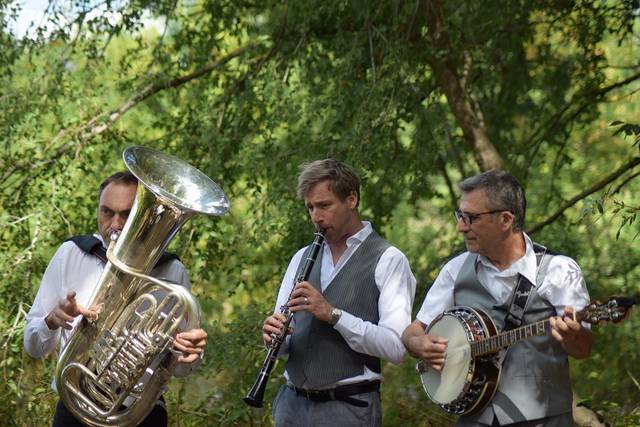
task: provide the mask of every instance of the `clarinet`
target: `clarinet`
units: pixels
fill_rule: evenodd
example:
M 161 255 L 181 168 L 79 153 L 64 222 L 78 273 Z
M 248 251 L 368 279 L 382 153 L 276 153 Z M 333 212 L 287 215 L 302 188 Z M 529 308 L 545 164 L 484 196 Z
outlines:
M 244 398 L 244 402 L 249 405 L 258 408 L 262 408 L 264 394 L 269 376 L 277 358 L 281 346 L 285 339 L 294 315 L 286 304 L 280 307 L 280 312 L 286 317 L 283 328 L 279 334 L 272 334 L 272 340 L 270 344 L 260 372 L 253 386 Z M 312 269 L 320 249 L 324 240 L 324 230 L 317 230 L 303 267 L 295 282 L 293 289 L 299 283 L 308 280 Z

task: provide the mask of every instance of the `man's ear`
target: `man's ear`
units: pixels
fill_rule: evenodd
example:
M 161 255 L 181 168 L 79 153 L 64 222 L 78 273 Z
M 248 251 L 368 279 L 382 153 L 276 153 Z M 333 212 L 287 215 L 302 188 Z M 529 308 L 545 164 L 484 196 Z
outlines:
M 515 224 L 515 215 L 509 211 L 502 211 L 500 215 L 500 220 L 503 227 L 503 228 L 508 229 L 512 229 L 514 224 Z
M 347 197 L 347 202 L 350 209 L 355 209 L 358 204 L 358 196 L 356 192 L 354 191 L 352 191 Z

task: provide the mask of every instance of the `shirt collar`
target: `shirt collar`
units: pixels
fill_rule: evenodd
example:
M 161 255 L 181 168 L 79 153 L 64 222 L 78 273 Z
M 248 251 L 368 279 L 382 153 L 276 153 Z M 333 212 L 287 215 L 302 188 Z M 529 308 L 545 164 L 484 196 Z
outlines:
M 535 253 L 533 249 L 533 244 L 531 239 L 526 233 L 522 232 L 525 242 L 525 254 L 513 263 L 506 269 L 502 271 L 498 270 L 489 259 L 480 254 L 477 258 L 476 265 L 480 263 L 485 267 L 495 272 L 495 276 L 500 277 L 512 277 L 521 274 L 535 286 L 536 284 L 537 262 Z
M 348 238 L 346 242 L 348 248 L 349 247 L 354 244 L 358 244 L 363 242 L 371 233 L 373 231 L 371 223 L 367 221 L 361 221 L 363 228 L 353 235 Z

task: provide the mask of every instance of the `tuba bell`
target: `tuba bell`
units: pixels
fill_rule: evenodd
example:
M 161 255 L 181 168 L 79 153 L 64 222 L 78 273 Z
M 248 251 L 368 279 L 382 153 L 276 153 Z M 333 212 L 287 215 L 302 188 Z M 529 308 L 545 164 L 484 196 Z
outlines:
M 99 314 L 93 319 L 83 317 L 61 353 L 56 370 L 57 390 L 64 404 L 77 419 L 90 426 L 130 426 L 138 424 L 147 416 L 176 368 L 178 355 L 173 349 L 173 340 L 177 332 L 199 328 L 201 315 L 198 301 L 182 286 L 148 275 L 174 236 L 185 222 L 197 213 L 216 216 L 225 214 L 230 208 L 229 201 L 220 187 L 200 171 L 179 159 L 156 150 L 138 146 L 126 149 L 123 154 L 124 164 L 139 180 L 135 201 L 122 232 L 113 238 L 107 252 L 108 261 L 88 305 Z

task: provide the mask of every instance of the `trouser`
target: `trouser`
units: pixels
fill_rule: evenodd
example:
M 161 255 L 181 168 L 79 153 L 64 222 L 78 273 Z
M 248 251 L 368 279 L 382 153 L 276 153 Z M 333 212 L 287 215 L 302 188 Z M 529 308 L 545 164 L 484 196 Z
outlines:
M 142 427 L 164 427 L 168 426 L 168 418 L 164 400 L 162 397 L 154 406 L 150 414 L 137 426 Z M 86 425 L 77 420 L 67 408 L 60 399 L 56 405 L 56 409 L 53 420 L 52 427 L 86 427 Z
M 509 427 L 570 427 L 574 426 L 573 420 L 571 411 L 563 414 L 547 417 L 540 419 L 514 423 L 506 425 Z M 475 427 L 500 426 L 500 425 L 495 418 L 492 424 L 489 425 L 468 420 L 461 416 L 455 426 L 456 427 Z
M 366 405 L 355 405 L 343 400 L 337 400 L 317 401 L 296 393 L 290 386 L 282 385 L 274 401 L 272 413 L 276 427 L 378 427 L 382 426 L 382 417 L 379 391 L 349 395 L 352 400 L 366 403 Z

